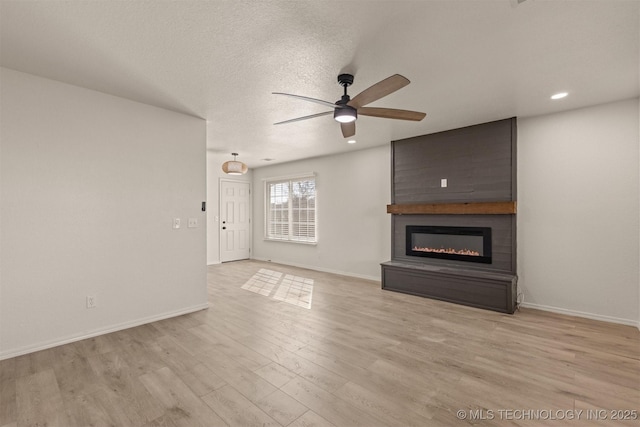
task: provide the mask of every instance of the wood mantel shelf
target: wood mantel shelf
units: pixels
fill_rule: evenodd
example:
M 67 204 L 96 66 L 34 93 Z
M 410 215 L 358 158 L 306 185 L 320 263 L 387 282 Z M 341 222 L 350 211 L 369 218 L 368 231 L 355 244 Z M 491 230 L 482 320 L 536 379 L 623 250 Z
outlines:
M 387 205 L 387 213 L 401 215 L 432 214 L 495 214 L 500 215 L 516 213 L 516 201 L 505 201 L 501 202 L 478 202 L 456 203 L 442 203 L 420 204 L 397 204 Z

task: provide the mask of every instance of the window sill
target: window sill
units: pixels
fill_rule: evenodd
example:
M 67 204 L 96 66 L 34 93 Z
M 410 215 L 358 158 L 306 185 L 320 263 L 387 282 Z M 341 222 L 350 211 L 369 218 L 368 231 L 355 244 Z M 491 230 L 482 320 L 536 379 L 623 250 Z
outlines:
M 289 243 L 305 245 L 312 246 L 316 246 L 317 242 L 296 241 L 296 240 L 277 239 L 269 238 L 262 239 L 266 242 L 274 242 Z

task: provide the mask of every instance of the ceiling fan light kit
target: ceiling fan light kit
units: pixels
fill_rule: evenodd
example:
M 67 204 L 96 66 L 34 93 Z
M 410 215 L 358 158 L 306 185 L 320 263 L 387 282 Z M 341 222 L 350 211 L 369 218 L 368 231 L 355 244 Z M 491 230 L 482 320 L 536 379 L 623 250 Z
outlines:
M 364 106 L 392 93 L 409 84 L 409 80 L 398 74 L 393 75 L 373 85 L 356 96 L 352 100 L 347 93 L 347 87 L 353 83 L 355 77 L 350 74 L 339 74 L 338 82 L 344 89 L 344 93 L 340 100 L 334 103 L 298 95 L 278 92 L 272 94 L 289 96 L 311 102 L 318 103 L 333 108 L 334 119 L 340 123 L 343 137 L 348 138 L 355 135 L 355 122 L 360 115 L 383 118 L 416 121 L 422 120 L 426 115 L 425 113 L 407 110 L 402 110 L 386 108 L 369 108 Z M 324 112 L 275 123 L 277 125 L 314 118 L 330 114 L 332 112 Z
M 334 119 L 341 123 L 347 123 L 354 122 L 357 118 L 357 110 L 351 107 L 344 108 L 336 108 L 334 111 Z
M 232 156 L 234 156 L 234 160 L 225 162 L 222 166 L 222 170 L 229 175 L 241 175 L 245 174 L 248 170 L 247 165 L 242 162 L 236 160 L 236 156 L 238 156 L 238 153 L 231 153 Z

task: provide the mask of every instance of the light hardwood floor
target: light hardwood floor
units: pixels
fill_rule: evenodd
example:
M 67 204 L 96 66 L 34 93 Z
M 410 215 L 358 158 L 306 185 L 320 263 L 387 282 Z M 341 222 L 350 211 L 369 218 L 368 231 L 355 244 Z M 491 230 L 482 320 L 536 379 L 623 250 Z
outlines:
M 207 310 L 81 341 L 0 362 L 0 426 L 345 426 L 574 425 L 640 425 L 638 421 L 617 422 L 610 419 L 616 415 L 634 418 L 633 411 L 640 411 L 640 333 L 636 328 L 524 309 L 512 316 L 381 290 L 378 283 L 263 262 L 243 261 L 209 267 L 208 288 L 211 307 Z M 467 420 L 458 419 L 457 411 L 462 410 Z M 287 277 L 287 288 L 278 292 Z

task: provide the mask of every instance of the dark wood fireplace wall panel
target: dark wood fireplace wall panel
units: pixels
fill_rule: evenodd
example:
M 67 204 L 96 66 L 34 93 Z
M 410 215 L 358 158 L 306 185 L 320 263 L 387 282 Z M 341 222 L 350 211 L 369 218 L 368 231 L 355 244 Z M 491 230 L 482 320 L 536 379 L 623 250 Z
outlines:
M 392 259 L 396 261 L 417 262 L 430 265 L 479 270 L 493 270 L 508 273 L 515 273 L 515 250 L 513 252 L 515 232 L 515 216 L 511 215 L 393 215 L 392 224 L 393 241 L 392 252 Z M 416 259 L 416 257 L 406 255 L 405 238 L 406 225 L 488 227 L 492 228 L 492 264 L 471 264 L 467 262 L 427 258 Z
M 504 201 L 515 200 L 516 189 L 515 154 L 516 147 L 515 143 L 516 119 L 512 118 L 453 130 L 396 141 L 392 142 L 393 163 L 392 204 L 451 202 Z M 447 179 L 447 187 L 441 187 L 441 179 Z

